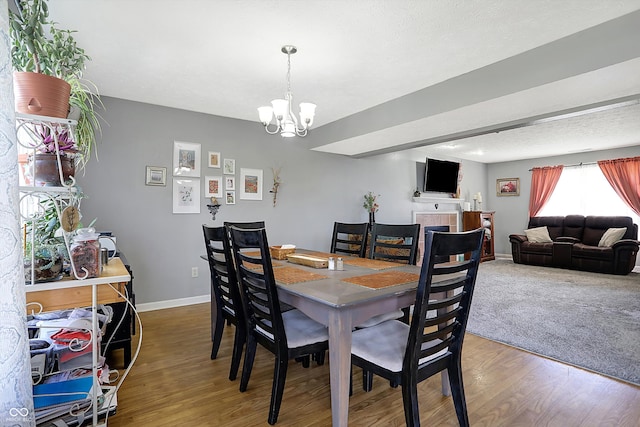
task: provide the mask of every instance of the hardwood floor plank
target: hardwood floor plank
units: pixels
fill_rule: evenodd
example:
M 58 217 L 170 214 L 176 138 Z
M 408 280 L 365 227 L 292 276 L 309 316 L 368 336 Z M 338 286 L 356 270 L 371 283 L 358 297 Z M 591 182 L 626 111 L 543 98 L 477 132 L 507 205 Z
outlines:
M 209 360 L 211 346 L 208 303 L 190 306 L 142 313 L 144 339 L 140 356 L 119 392 L 117 413 L 108 420 L 109 427 L 239 426 L 268 425 L 267 420 L 274 363 L 273 355 L 259 347 L 248 389 L 245 393 L 239 393 L 239 378 L 235 381 L 228 380 L 234 328 L 226 326 L 217 360 Z M 640 416 L 640 388 L 469 334 L 465 339 L 463 358 L 465 389 L 470 420 L 473 427 L 556 426 L 595 426 L 638 427 Z M 305 426 L 322 427 L 331 425 L 328 356 L 324 366 L 313 364 L 305 370 L 300 363 L 290 362 L 278 426 Z M 366 393 L 362 390 L 361 371 L 356 368 L 353 373 L 353 394 L 350 399 L 349 421 L 352 426 L 405 426 L 401 388 L 394 389 L 379 377 L 375 378 L 373 391 Z M 452 399 L 441 395 L 439 376 L 419 383 L 421 419 L 424 425 L 441 426 L 458 426 Z M 116 350 L 109 360 L 110 367 L 122 367 L 122 350 Z

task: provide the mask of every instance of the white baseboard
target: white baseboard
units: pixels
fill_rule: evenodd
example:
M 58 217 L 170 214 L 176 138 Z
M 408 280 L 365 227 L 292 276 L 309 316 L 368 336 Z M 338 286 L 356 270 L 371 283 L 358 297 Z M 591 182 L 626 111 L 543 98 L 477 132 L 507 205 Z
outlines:
M 178 307 L 209 302 L 210 302 L 211 298 L 210 294 L 206 295 L 169 300 L 147 303 L 136 304 L 136 308 L 138 312 L 143 312 Z

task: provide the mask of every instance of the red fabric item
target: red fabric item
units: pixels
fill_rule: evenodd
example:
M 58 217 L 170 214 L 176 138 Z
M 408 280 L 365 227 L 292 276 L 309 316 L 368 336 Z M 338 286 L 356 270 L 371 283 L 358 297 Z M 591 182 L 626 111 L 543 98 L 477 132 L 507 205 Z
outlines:
M 87 331 L 62 329 L 61 330 L 52 335 L 51 337 L 55 342 L 63 344 L 67 343 L 75 339 L 87 342 L 91 340 L 91 333 Z
M 606 178 L 616 192 L 624 201 L 636 214 L 640 215 L 640 157 L 628 158 L 598 161 L 598 165 Z
M 549 166 L 541 168 L 533 168 L 532 173 L 529 208 L 529 218 L 536 216 L 549 199 L 558 182 L 563 169 L 563 165 L 559 165 L 557 166 Z

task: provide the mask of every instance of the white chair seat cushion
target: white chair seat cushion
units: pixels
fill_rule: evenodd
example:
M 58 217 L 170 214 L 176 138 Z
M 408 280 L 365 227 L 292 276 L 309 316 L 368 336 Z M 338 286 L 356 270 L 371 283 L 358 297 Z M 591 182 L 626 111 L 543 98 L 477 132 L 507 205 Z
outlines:
M 404 323 L 396 320 L 390 320 L 371 327 L 357 330 L 352 333 L 352 354 L 386 369 L 392 372 L 400 372 L 402 369 L 403 360 L 409 333 L 410 327 Z M 436 354 L 420 359 L 419 363 L 421 364 L 447 353 L 447 349 L 443 349 Z M 424 349 L 442 342 L 439 340 L 434 340 L 423 344 L 422 348 Z
M 402 310 L 397 310 L 397 311 L 385 313 L 380 315 L 375 316 L 367 320 L 361 324 L 356 326 L 356 328 L 368 328 L 389 320 L 393 320 L 401 318 L 404 314 Z
M 283 312 L 282 315 L 287 342 L 289 348 L 296 348 L 311 344 L 328 340 L 328 331 L 327 327 L 315 321 L 296 309 Z M 257 328 L 259 332 L 273 340 L 274 338 L 272 334 L 260 328 Z
M 397 310 L 397 311 L 386 313 L 379 315 L 373 317 L 369 319 L 361 324 L 356 326 L 356 328 L 368 328 L 389 320 L 394 320 L 402 318 L 404 316 L 404 312 L 401 310 Z M 436 316 L 435 310 L 430 310 L 427 314 L 427 318 L 432 318 Z M 413 310 L 413 304 L 410 308 L 411 314 Z M 434 302 L 431 299 L 430 302 Z

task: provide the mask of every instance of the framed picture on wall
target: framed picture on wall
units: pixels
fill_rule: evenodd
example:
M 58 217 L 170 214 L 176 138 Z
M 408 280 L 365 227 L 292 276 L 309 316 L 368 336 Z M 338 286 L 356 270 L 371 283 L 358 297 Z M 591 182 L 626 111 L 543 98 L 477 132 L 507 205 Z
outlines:
M 210 198 L 211 197 L 222 198 L 222 176 L 206 176 L 205 178 L 204 197 Z
M 236 204 L 235 199 L 235 191 L 225 191 L 225 203 L 228 205 L 234 205 Z
M 231 175 L 235 174 L 235 160 L 233 159 L 224 159 L 223 168 L 223 173 L 226 174 L 231 174 Z
M 166 179 L 167 169 L 166 167 L 146 166 L 146 175 L 145 184 L 151 186 L 166 186 Z
M 233 176 L 225 176 L 225 190 L 236 190 L 235 179 L 235 177 Z
M 173 214 L 186 213 L 200 213 L 200 179 L 189 179 L 173 178 Z
M 173 158 L 173 176 L 200 177 L 201 148 L 200 144 L 174 141 Z
M 502 178 L 496 180 L 496 188 L 497 196 L 519 196 L 520 192 L 520 185 L 519 178 Z
M 263 172 L 261 169 L 256 169 L 240 168 L 240 199 L 245 200 L 262 200 Z
M 208 167 L 213 168 L 219 168 L 221 167 L 220 158 L 220 152 L 215 152 L 209 151 L 208 154 Z

